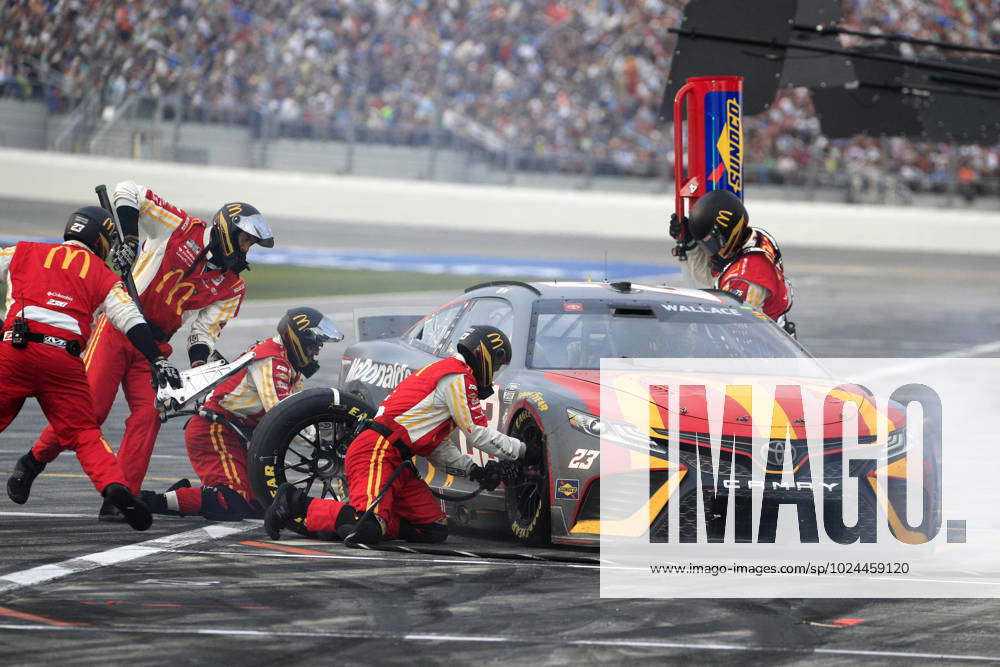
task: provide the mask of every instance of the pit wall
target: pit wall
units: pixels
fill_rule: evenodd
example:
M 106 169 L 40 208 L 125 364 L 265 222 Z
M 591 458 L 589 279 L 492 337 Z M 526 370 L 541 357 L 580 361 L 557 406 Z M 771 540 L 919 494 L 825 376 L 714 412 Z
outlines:
M 376 225 L 403 225 L 505 232 L 663 240 L 673 200 L 671 196 L 470 185 L 205 166 L 0 148 L 0 199 L 70 202 L 91 201 L 94 185 L 131 178 L 154 189 L 168 199 L 184 201 L 192 210 L 213 210 L 223 201 L 248 200 L 269 216 L 317 221 L 350 221 Z M 765 228 L 779 239 L 783 247 L 817 247 L 983 254 L 1000 254 L 1000 214 L 977 211 L 779 201 L 753 198 L 746 197 L 752 223 Z

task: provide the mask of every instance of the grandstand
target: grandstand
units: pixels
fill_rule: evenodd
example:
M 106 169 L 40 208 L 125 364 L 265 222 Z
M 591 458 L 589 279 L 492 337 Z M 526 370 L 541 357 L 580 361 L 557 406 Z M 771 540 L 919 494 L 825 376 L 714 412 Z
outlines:
M 663 187 L 673 168 L 672 132 L 655 121 L 675 38 L 666 31 L 680 23 L 683 0 L 588 0 L 584 2 L 445 0 L 297 0 L 293 2 L 180 0 L 136 3 L 66 0 L 23 2 L 7 0 L 0 10 L 0 96 L 43 104 L 52 118 L 45 130 L 46 147 L 198 162 L 226 161 L 220 140 L 249 146 L 229 156 L 230 163 L 419 177 L 515 183 L 517 172 L 566 176 L 581 186 L 634 183 Z M 877 137 L 829 140 L 822 135 L 806 89 L 784 89 L 767 112 L 746 119 L 749 182 L 832 189 L 848 200 L 906 202 L 925 192 L 946 192 L 968 200 L 1000 190 L 1000 147 L 956 146 Z M 960 0 L 844 0 L 845 27 L 990 47 L 1000 46 L 1000 18 L 991 4 Z M 901 55 L 933 55 L 933 50 L 901 44 Z M 0 143 L 13 144 L 11 129 L 0 133 Z

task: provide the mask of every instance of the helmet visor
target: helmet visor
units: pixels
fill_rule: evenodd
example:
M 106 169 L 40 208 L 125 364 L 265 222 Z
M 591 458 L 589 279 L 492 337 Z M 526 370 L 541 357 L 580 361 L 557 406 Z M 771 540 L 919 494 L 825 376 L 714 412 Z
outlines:
M 703 239 L 699 239 L 698 243 L 705 251 L 710 256 L 719 253 L 722 248 L 723 244 L 721 239 L 714 235 L 708 235 Z
M 273 247 L 274 243 L 273 235 L 269 226 L 262 214 L 256 213 L 256 214 L 245 216 L 239 216 L 239 221 L 235 223 L 235 226 L 242 231 L 256 238 L 256 243 L 267 248 Z
M 324 317 L 319 323 L 305 331 L 306 337 L 320 343 L 329 342 L 338 342 L 343 340 L 344 336 L 329 317 Z

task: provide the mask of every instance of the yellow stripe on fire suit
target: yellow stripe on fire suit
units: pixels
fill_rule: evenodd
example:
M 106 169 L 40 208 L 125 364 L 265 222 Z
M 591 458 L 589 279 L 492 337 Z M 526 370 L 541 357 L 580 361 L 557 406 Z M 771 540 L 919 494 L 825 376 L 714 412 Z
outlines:
M 108 321 L 106 315 L 101 315 L 96 328 L 92 335 L 87 348 L 84 354 L 84 362 L 85 370 L 89 370 L 90 365 L 92 358 L 107 325 Z
M 144 200 L 140 205 L 140 212 L 148 215 L 154 220 L 171 230 L 176 229 L 183 220 L 179 217 L 157 206 L 148 200 Z
M 225 442 L 222 435 L 222 425 L 213 423 L 210 427 L 210 439 L 214 448 L 219 456 L 223 470 L 231 486 L 235 487 L 239 486 L 239 477 L 235 469 L 235 464 L 225 445 Z
M 448 383 L 448 390 L 451 394 L 456 408 L 453 418 L 460 429 L 464 431 L 471 429 L 473 421 L 467 400 L 464 395 L 464 383 L 461 376 L 455 376 L 457 377 Z M 461 392 L 457 389 L 461 386 Z
M 370 459 L 368 477 L 366 488 L 366 496 L 369 504 L 376 494 L 372 492 L 372 486 L 380 476 L 380 468 L 379 464 L 381 459 L 382 449 L 382 445 L 386 442 L 384 437 L 380 436 L 377 440 L 373 449 Z
M 208 325 L 208 328 L 217 336 L 221 334 L 221 331 L 225 324 L 233 315 L 240 302 L 240 297 L 235 297 L 222 303 L 220 307 L 220 313 L 213 322 Z

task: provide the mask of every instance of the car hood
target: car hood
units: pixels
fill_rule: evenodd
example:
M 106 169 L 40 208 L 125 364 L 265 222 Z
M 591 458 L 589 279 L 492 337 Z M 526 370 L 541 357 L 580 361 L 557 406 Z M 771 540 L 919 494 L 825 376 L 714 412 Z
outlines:
M 845 403 L 857 405 L 859 435 L 876 435 L 877 410 L 867 392 L 858 385 L 840 384 L 835 381 L 788 377 L 778 379 L 793 388 L 777 394 L 772 412 L 772 430 L 779 430 L 782 438 L 789 427 L 793 438 L 806 438 L 806 432 L 804 404 L 812 398 L 824 400 L 823 409 L 824 437 L 840 437 L 840 428 L 834 428 L 844 421 Z M 722 397 L 710 391 L 707 398 L 704 386 L 716 387 L 718 392 L 726 390 L 722 419 L 727 435 L 752 436 L 750 420 L 751 405 L 749 384 L 754 382 L 753 378 L 744 379 L 741 386 L 725 386 L 725 382 L 733 379 L 710 373 L 693 375 L 685 372 L 681 381 L 679 425 L 680 431 L 708 432 L 709 401 L 716 404 Z M 634 422 L 644 417 L 636 411 L 648 406 L 651 429 L 667 429 L 670 406 L 668 391 L 655 388 L 647 394 L 644 389 L 650 383 L 648 374 L 637 372 L 615 373 L 613 382 L 615 399 L 614 414 L 603 416 Z M 601 372 L 594 370 L 544 371 L 545 377 L 576 396 L 592 414 L 600 414 Z M 905 422 L 905 413 L 896 406 L 891 406 L 888 413 L 889 431 L 898 428 Z M 761 377 L 757 382 L 775 383 L 775 377 Z M 661 374 L 652 384 L 663 381 Z M 846 414 L 851 414 L 855 408 L 851 407 Z

